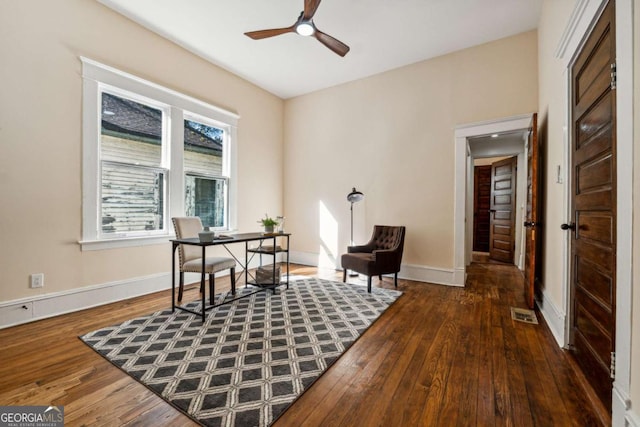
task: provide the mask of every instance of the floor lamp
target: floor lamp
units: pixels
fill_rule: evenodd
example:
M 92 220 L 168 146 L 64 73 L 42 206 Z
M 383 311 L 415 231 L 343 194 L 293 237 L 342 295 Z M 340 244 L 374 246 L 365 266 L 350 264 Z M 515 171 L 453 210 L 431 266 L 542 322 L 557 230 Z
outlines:
M 353 207 L 354 203 L 361 202 L 364 198 L 364 194 L 359 191 L 358 192 L 354 186 L 352 190 L 347 196 L 347 199 L 350 203 L 351 222 L 350 235 L 350 246 L 354 246 L 353 229 Z M 358 273 L 352 272 L 349 276 L 358 276 Z

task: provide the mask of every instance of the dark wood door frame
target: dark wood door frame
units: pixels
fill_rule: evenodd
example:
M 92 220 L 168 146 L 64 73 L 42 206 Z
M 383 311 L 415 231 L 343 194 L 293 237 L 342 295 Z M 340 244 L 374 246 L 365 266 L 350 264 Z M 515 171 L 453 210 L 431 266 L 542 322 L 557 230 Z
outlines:
M 524 287 L 525 301 L 529 308 L 533 309 L 535 304 L 535 298 L 536 284 L 540 282 L 542 238 L 542 226 L 541 181 L 541 165 L 540 146 L 538 136 L 538 125 L 537 114 L 533 114 L 532 118 L 527 147 L 527 186 L 526 209 L 524 224 L 526 247 L 525 251 L 524 280 Z

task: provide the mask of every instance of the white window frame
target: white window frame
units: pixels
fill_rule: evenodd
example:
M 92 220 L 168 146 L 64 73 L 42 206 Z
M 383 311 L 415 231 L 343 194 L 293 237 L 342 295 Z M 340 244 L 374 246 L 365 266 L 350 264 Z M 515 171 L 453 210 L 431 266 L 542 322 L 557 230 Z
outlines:
M 184 118 L 201 118 L 222 127 L 226 131 L 224 166 L 228 180 L 227 230 L 236 230 L 237 218 L 237 159 L 236 146 L 238 115 L 191 97 L 84 57 L 80 57 L 82 64 L 83 88 L 83 119 L 82 236 L 80 243 L 82 250 L 95 250 L 166 243 L 174 234 L 170 221 L 171 217 L 184 215 L 184 181 L 183 156 Z M 165 226 L 161 232 L 155 231 L 142 235 L 133 235 L 101 236 L 99 229 L 100 225 L 100 163 L 101 93 L 103 89 L 116 95 L 120 92 L 127 97 L 133 97 L 143 102 L 150 101 L 152 106 L 163 106 L 169 125 L 166 133 L 169 141 L 163 166 L 168 169 Z

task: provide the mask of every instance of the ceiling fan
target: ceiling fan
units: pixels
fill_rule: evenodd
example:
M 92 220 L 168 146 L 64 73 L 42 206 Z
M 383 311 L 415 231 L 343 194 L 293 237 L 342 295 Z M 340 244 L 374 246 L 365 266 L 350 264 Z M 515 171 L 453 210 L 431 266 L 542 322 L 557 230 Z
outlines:
M 319 41 L 335 53 L 343 57 L 347 54 L 350 49 L 347 45 L 327 34 L 317 29 L 313 21 L 313 17 L 316 12 L 321 0 L 304 0 L 304 8 L 297 20 L 292 26 L 283 28 L 261 30 L 257 31 L 247 32 L 244 34 L 255 40 L 271 37 L 292 32 L 296 33 L 303 36 L 313 36 Z

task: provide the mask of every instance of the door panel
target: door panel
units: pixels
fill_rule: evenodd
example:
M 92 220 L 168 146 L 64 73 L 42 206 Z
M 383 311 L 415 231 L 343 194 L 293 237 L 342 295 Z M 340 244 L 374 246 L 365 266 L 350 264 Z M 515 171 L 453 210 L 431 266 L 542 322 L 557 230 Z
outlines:
M 490 243 L 490 258 L 496 260 L 504 262 L 513 263 L 515 236 L 515 208 L 516 186 L 516 158 L 513 157 L 496 162 L 491 165 Z
M 474 171 L 474 218 L 473 251 L 484 252 L 489 252 L 490 230 L 490 220 L 489 216 L 491 189 L 491 165 L 485 165 L 483 166 L 475 166 Z
M 614 1 L 610 1 L 571 69 L 572 85 L 572 148 L 571 152 L 572 178 L 572 215 L 574 223 L 571 242 L 572 265 L 571 279 L 573 311 L 571 352 L 605 407 L 611 412 L 611 355 L 615 348 L 615 303 L 616 213 L 615 208 L 616 178 L 615 91 L 611 89 L 611 66 L 615 61 Z

